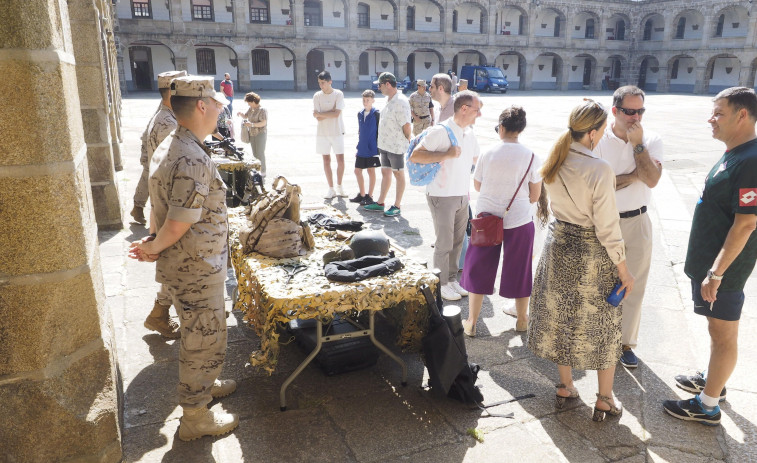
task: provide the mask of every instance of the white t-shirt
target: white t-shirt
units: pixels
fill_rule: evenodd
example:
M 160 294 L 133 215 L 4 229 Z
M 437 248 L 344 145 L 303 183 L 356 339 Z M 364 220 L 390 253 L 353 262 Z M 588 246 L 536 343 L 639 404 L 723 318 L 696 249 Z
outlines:
M 532 150 L 519 143 L 507 143 L 501 142 L 487 151 L 479 158 L 474 174 L 474 179 L 482 183 L 474 217 L 483 211 L 503 218 L 503 228 L 508 229 L 519 227 L 532 221 L 533 209 L 529 199 L 529 183 L 537 183 L 543 181 L 538 171 L 541 165 L 539 158 L 535 156 L 527 175 L 526 170 L 531 162 Z M 509 212 L 505 215 L 505 211 L 523 176 L 526 175 L 516 195 Z
M 607 161 L 611 166 L 616 176 L 630 173 L 636 169 L 636 165 L 633 150 L 634 146 L 630 142 L 626 142 L 616 136 L 611 129 L 614 123 L 606 128 L 604 135 L 594 151 L 598 157 Z M 644 182 L 637 180 L 626 187 L 616 191 L 616 200 L 618 211 L 623 212 L 639 209 L 643 206 L 648 206 L 651 200 L 651 190 Z M 652 160 L 662 163 L 663 157 L 663 141 L 656 133 L 644 129 L 642 142 L 646 147 Z
M 385 106 L 380 112 L 380 118 L 378 132 L 378 148 L 385 151 L 395 154 L 405 154 L 409 145 L 409 141 L 406 137 L 403 130 L 403 125 L 411 123 L 411 111 L 408 99 L 402 93 L 398 92 L 390 99 L 387 96 Z
M 479 157 L 480 149 L 474 134 L 472 127 L 460 128 L 452 118 L 430 128 L 427 134 L 418 145 L 429 151 L 436 152 L 446 151 L 452 146 L 447 130 L 441 125 L 446 125 L 451 128 L 457 139 L 458 144 L 461 148 L 461 156 L 457 158 L 444 160 L 441 168 L 432 182 L 426 186 L 428 195 L 440 197 L 465 196 L 469 195 L 471 168 L 475 158 Z
M 313 98 L 314 110 L 320 112 L 327 112 L 335 110 L 343 111 L 345 106 L 343 92 L 333 88 L 331 93 L 327 94 L 322 91 L 316 92 Z M 317 122 L 317 136 L 343 136 L 345 132 L 342 114 L 341 112 L 337 118 L 329 118 Z

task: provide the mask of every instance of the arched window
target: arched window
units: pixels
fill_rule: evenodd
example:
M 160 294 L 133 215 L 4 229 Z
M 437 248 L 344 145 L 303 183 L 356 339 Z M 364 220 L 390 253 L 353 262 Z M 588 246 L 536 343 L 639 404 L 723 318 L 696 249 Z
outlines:
M 270 62 L 269 51 L 265 49 L 256 49 L 252 51 L 252 75 L 270 75 Z
M 216 73 L 216 66 L 214 50 L 209 48 L 199 48 L 196 50 L 197 72 L 198 75 L 207 75 L 214 76 Z
M 523 35 L 524 33 L 524 29 L 525 17 L 521 14 L 520 16 L 519 14 L 518 27 L 518 35 Z
M 616 21 L 615 40 L 624 40 L 625 30 L 625 22 L 622 20 Z
M 370 28 L 370 6 L 364 3 L 359 3 L 357 10 L 358 21 L 357 28 Z
M 675 38 L 676 39 L 682 39 L 684 38 L 686 22 L 686 18 L 684 17 L 680 17 L 678 23 L 676 31 Z
M 191 0 L 192 20 L 214 21 L 213 6 L 212 0 Z
M 134 18 L 151 18 L 151 8 L 149 0 L 131 0 L 132 14 Z
M 651 40 L 653 25 L 653 21 L 652 19 L 648 19 L 645 24 L 644 28 L 643 39 L 645 41 Z
M 553 36 L 556 37 L 560 37 L 560 17 L 558 16 L 555 17 L 554 31 Z
M 595 29 L 595 20 L 592 18 L 590 18 L 586 20 L 585 32 L 585 38 L 588 39 L 593 39 L 595 34 L 594 35 Z
M 484 34 L 486 31 L 484 30 L 485 26 L 486 15 L 485 14 L 482 10 L 481 12 L 480 15 L 480 19 L 479 26 L 480 24 L 479 32 L 480 34 Z
M 678 77 L 679 61 L 677 58 L 673 63 L 671 71 L 671 80 L 677 79 Z
M 323 22 L 322 17 L 322 5 L 320 1 L 309 1 L 305 0 L 304 3 L 304 20 L 305 26 L 322 26 Z
M 415 30 L 415 11 L 416 11 L 414 6 L 410 6 L 408 7 L 407 8 L 407 30 Z
M 725 15 L 721 14 L 719 17 L 716 29 L 715 36 L 716 37 L 722 37 L 725 19 Z
M 270 8 L 268 0 L 250 0 L 250 23 L 259 23 L 270 24 Z
M 457 32 L 458 15 L 458 11 L 456 10 L 454 10 L 452 16 L 452 30 L 453 32 Z

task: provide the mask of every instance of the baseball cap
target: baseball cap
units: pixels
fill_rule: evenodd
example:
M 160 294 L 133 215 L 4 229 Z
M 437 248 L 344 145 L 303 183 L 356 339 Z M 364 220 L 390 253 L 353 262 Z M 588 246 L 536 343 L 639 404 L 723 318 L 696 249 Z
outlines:
M 170 86 L 172 96 L 184 96 L 202 98 L 209 97 L 224 105 L 228 105 L 229 103 L 224 94 L 215 90 L 214 85 L 214 78 L 209 76 L 185 76 L 174 79 Z
M 188 76 L 187 72 L 182 70 L 183 71 L 169 71 L 158 74 L 158 89 L 166 89 L 170 88 L 170 85 L 173 80 L 179 77 Z
M 396 78 L 392 73 L 388 72 L 383 72 L 376 81 L 373 82 L 373 84 L 382 84 L 388 82 L 390 82 L 396 85 Z

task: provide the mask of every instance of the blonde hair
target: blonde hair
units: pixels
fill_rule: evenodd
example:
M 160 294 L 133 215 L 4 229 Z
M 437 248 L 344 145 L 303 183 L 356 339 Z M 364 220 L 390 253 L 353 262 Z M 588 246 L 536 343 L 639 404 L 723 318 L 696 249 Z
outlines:
M 540 172 L 544 182 L 548 184 L 553 182 L 560 168 L 567 158 L 570 146 L 573 141 L 579 141 L 583 138 L 585 134 L 598 129 L 604 124 L 607 118 L 607 113 L 602 105 L 590 99 L 584 99 L 584 102 L 573 109 L 570 115 L 568 129 L 558 139 L 552 148 L 546 161 L 541 168 Z

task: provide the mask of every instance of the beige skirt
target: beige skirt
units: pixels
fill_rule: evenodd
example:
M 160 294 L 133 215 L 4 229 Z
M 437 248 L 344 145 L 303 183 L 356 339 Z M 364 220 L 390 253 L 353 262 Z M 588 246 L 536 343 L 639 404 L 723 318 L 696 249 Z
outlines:
M 535 277 L 530 305 L 528 336 L 528 347 L 538 356 L 558 364 L 584 370 L 602 370 L 614 366 L 621 354 L 621 328 L 622 312 L 620 307 L 614 307 L 605 300 L 618 280 L 617 269 L 598 240 L 594 229 L 554 220 L 550 225 L 549 231 Z

